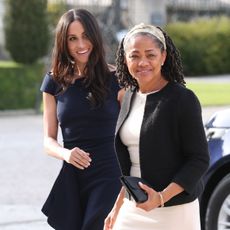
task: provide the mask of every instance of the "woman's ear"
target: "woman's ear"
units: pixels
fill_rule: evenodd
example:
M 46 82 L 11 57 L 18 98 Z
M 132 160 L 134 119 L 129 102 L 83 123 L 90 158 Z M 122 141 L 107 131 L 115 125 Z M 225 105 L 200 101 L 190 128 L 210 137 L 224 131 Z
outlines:
M 162 53 L 162 67 L 164 65 L 167 55 L 167 53 L 165 49 Z
M 127 62 L 125 54 L 124 56 L 124 64 L 128 65 L 127 64 Z

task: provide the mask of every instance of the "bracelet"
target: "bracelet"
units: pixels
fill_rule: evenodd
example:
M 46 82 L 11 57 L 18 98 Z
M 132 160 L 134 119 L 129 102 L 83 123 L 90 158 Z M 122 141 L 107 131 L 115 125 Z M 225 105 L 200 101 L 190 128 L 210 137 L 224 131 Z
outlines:
M 160 203 L 161 203 L 160 207 L 164 207 L 164 201 L 163 196 L 161 192 L 158 192 L 160 199 Z

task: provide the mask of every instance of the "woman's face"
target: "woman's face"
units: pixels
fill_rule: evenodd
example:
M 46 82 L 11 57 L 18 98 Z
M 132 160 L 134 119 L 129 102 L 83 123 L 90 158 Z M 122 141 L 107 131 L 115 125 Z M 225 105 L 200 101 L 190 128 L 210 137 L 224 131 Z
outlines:
M 89 57 L 93 49 L 93 46 L 86 34 L 84 28 L 80 22 L 78 21 L 73 21 L 69 26 L 67 33 L 67 43 L 68 51 L 71 56 L 74 60 L 77 67 L 78 74 L 81 75 L 89 59 Z
M 161 52 L 156 43 L 152 38 L 146 35 L 136 35 L 129 40 L 125 50 L 125 60 L 129 71 L 132 77 L 136 79 L 139 85 L 140 89 L 146 89 L 150 88 L 160 80 L 163 78 L 161 74 L 161 67 L 164 62 L 166 57 L 166 51 Z

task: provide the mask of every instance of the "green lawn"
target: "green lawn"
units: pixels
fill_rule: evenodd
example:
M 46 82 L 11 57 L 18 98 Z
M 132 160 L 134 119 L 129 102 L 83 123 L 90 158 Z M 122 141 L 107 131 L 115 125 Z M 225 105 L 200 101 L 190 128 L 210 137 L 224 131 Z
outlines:
M 14 68 L 20 66 L 21 66 L 21 65 L 15 62 L 11 61 L 0 61 L 0 68 Z
M 230 83 L 216 83 L 192 82 L 193 83 L 188 83 L 186 84 L 188 89 L 189 88 L 192 89 L 198 97 L 200 101 L 202 106 L 212 106 L 225 105 L 229 105 L 230 107 Z

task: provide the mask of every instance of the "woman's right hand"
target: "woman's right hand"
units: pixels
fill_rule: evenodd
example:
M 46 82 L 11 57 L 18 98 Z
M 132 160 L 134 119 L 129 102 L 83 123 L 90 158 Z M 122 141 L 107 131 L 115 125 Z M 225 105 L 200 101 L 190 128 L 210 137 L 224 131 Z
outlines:
M 77 147 L 76 147 L 72 149 L 67 151 L 64 156 L 64 160 L 68 163 L 69 163 L 78 168 L 83 170 L 84 169 L 89 167 L 92 160 L 89 155 L 91 155 L 90 154 Z
M 115 203 L 112 209 L 106 218 L 104 222 L 104 226 L 103 230 L 112 230 L 114 226 L 116 220 L 120 209 L 123 203 L 123 202 L 125 195 L 125 188 L 122 186 L 120 193 L 119 193 Z
M 104 222 L 104 226 L 103 230 L 112 230 L 116 220 L 118 214 L 118 210 L 112 209 L 111 211 L 106 218 Z

